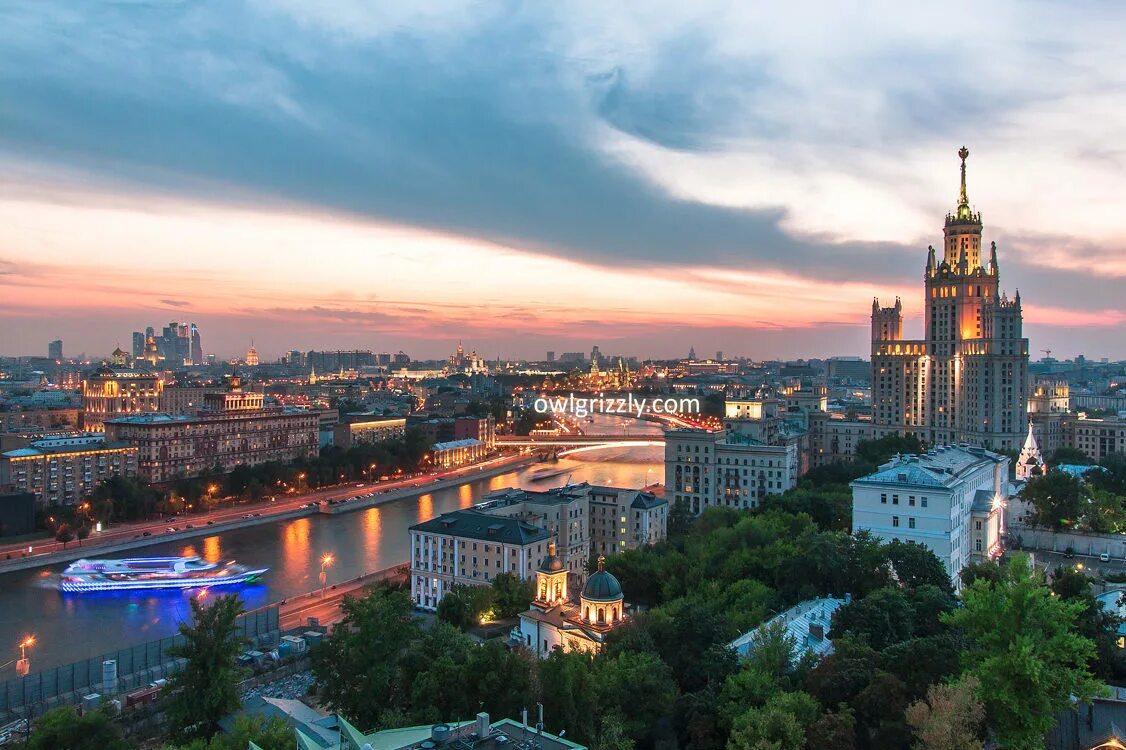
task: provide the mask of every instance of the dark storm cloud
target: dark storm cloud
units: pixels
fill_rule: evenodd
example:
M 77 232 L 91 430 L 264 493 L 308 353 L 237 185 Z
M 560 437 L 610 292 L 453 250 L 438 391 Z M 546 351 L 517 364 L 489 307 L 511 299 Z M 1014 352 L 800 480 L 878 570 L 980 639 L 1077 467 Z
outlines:
M 726 91 L 754 89 L 755 71 L 719 81 L 720 70 L 700 62 L 717 82 L 714 91 L 688 92 L 685 68 L 667 89 L 636 87 L 623 69 L 575 72 L 576 63 L 561 56 L 535 25 L 515 14 L 436 41 L 403 31 L 361 40 L 340 37 L 241 5 L 158 4 L 142 8 L 139 4 L 57 6 L 33 23 L 31 6 L 10 6 L 0 18 L 14 39 L 0 54 L 0 146 L 21 156 L 66 164 L 109 176 L 185 191 L 195 177 L 210 197 L 223 185 L 233 194 L 255 193 L 472 236 L 530 250 L 609 265 L 710 263 L 741 267 L 770 266 L 828 277 L 863 263 L 869 276 L 889 279 L 915 270 L 916 260 L 891 245 L 802 240 L 780 230 L 784 210 L 749 211 L 678 199 L 592 146 L 590 105 L 614 127 L 678 149 L 707 148 L 709 138 L 722 131 Z M 694 42 L 689 37 L 670 46 L 669 70 L 687 55 Z

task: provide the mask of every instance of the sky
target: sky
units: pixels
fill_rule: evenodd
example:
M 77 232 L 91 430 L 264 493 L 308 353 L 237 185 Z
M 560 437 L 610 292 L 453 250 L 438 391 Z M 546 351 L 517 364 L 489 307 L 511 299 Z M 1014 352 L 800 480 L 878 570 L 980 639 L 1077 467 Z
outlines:
M 1032 356 L 1126 358 L 1126 145 L 1125 4 L 1108 2 L 842 3 L 369 2 L 365 0 L 121 0 L 88 3 L 0 1 L 0 354 L 46 354 L 47 340 L 62 338 L 66 355 L 103 355 L 147 325 L 198 322 L 205 350 L 227 357 L 254 345 L 268 359 L 291 349 L 358 348 L 445 357 L 460 340 L 486 357 L 543 357 L 545 350 L 618 352 L 646 357 L 725 354 L 764 358 L 868 354 L 870 301 L 903 299 L 909 335 L 921 335 L 922 276 L 928 245 L 941 247 L 943 218 L 957 203 L 959 146 L 967 145 L 969 201 L 983 214 L 986 242 L 997 241 L 1003 290 L 1020 290 Z

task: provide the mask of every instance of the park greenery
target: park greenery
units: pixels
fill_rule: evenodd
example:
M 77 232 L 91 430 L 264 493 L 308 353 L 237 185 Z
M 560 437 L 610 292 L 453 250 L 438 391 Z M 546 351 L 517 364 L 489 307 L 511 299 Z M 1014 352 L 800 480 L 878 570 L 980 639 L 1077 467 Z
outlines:
M 534 596 L 534 581 L 522 580 L 512 574 L 500 573 L 494 577 L 490 586 L 456 585 L 443 596 L 436 614 L 442 620 L 458 628 L 465 629 L 482 623 L 514 617 L 527 609 Z
M 1058 530 L 1072 530 L 1095 533 L 1126 533 L 1126 455 L 1111 454 L 1081 477 L 1055 470 L 1029 480 L 1021 492 L 1021 499 L 1031 505 L 1033 512 L 1030 520 L 1033 525 Z

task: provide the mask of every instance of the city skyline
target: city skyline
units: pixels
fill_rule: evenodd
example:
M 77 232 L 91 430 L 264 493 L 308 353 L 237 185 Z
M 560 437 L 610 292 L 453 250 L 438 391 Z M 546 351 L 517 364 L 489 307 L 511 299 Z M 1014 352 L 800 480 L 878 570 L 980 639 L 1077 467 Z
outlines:
M 439 359 L 461 337 L 485 357 L 542 358 L 546 349 L 610 351 L 669 358 L 696 351 L 759 358 L 868 354 L 870 299 L 902 297 L 908 337 L 922 331 L 922 308 L 915 296 L 927 245 L 939 245 L 943 218 L 958 199 L 958 146 L 969 145 L 969 198 L 998 245 L 1009 290 L 1020 289 L 1033 360 L 1049 348 L 1057 356 L 1126 357 L 1126 313 L 1119 296 L 1126 273 L 1126 220 L 1116 206 L 1125 154 L 1107 146 L 1126 119 L 1123 55 L 1107 13 L 1078 15 L 1069 7 L 999 5 L 922 11 L 889 6 L 863 18 L 828 10 L 813 29 L 793 22 L 798 10 L 688 9 L 673 5 L 641 17 L 628 10 L 534 8 L 492 17 L 473 4 L 450 10 L 367 8 L 349 3 L 204 6 L 157 2 L 140 15 L 133 4 L 106 7 L 0 8 L 9 41 L 0 56 L 0 124 L 0 354 L 41 354 L 58 337 L 69 352 L 107 353 L 149 322 L 191 319 L 207 332 L 207 349 L 229 357 L 246 351 L 252 339 L 266 362 L 291 349 L 365 348 Z

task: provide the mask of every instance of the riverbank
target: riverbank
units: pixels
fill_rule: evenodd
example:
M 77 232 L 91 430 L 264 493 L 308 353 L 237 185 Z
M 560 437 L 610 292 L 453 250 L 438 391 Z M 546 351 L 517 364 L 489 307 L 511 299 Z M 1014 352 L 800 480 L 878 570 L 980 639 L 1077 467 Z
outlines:
M 536 456 L 513 456 L 491 462 L 487 465 L 460 472 L 454 475 L 394 489 L 370 497 L 327 505 L 323 511 L 318 507 L 301 506 L 255 515 L 251 513 L 206 525 L 202 523 L 191 528 L 178 527 L 176 531 L 99 543 L 95 537 L 88 538 L 83 544 L 32 556 L 0 560 L 0 574 L 40 568 L 96 555 L 112 554 L 162 543 L 187 540 L 224 532 L 325 513 L 333 515 L 360 510 L 401 500 L 415 498 L 432 492 L 509 472 L 535 462 Z M 342 494 L 355 493 L 362 490 L 344 488 L 333 491 Z M 253 511 L 255 506 L 246 506 L 237 510 Z M 268 510 L 269 503 L 256 506 Z

